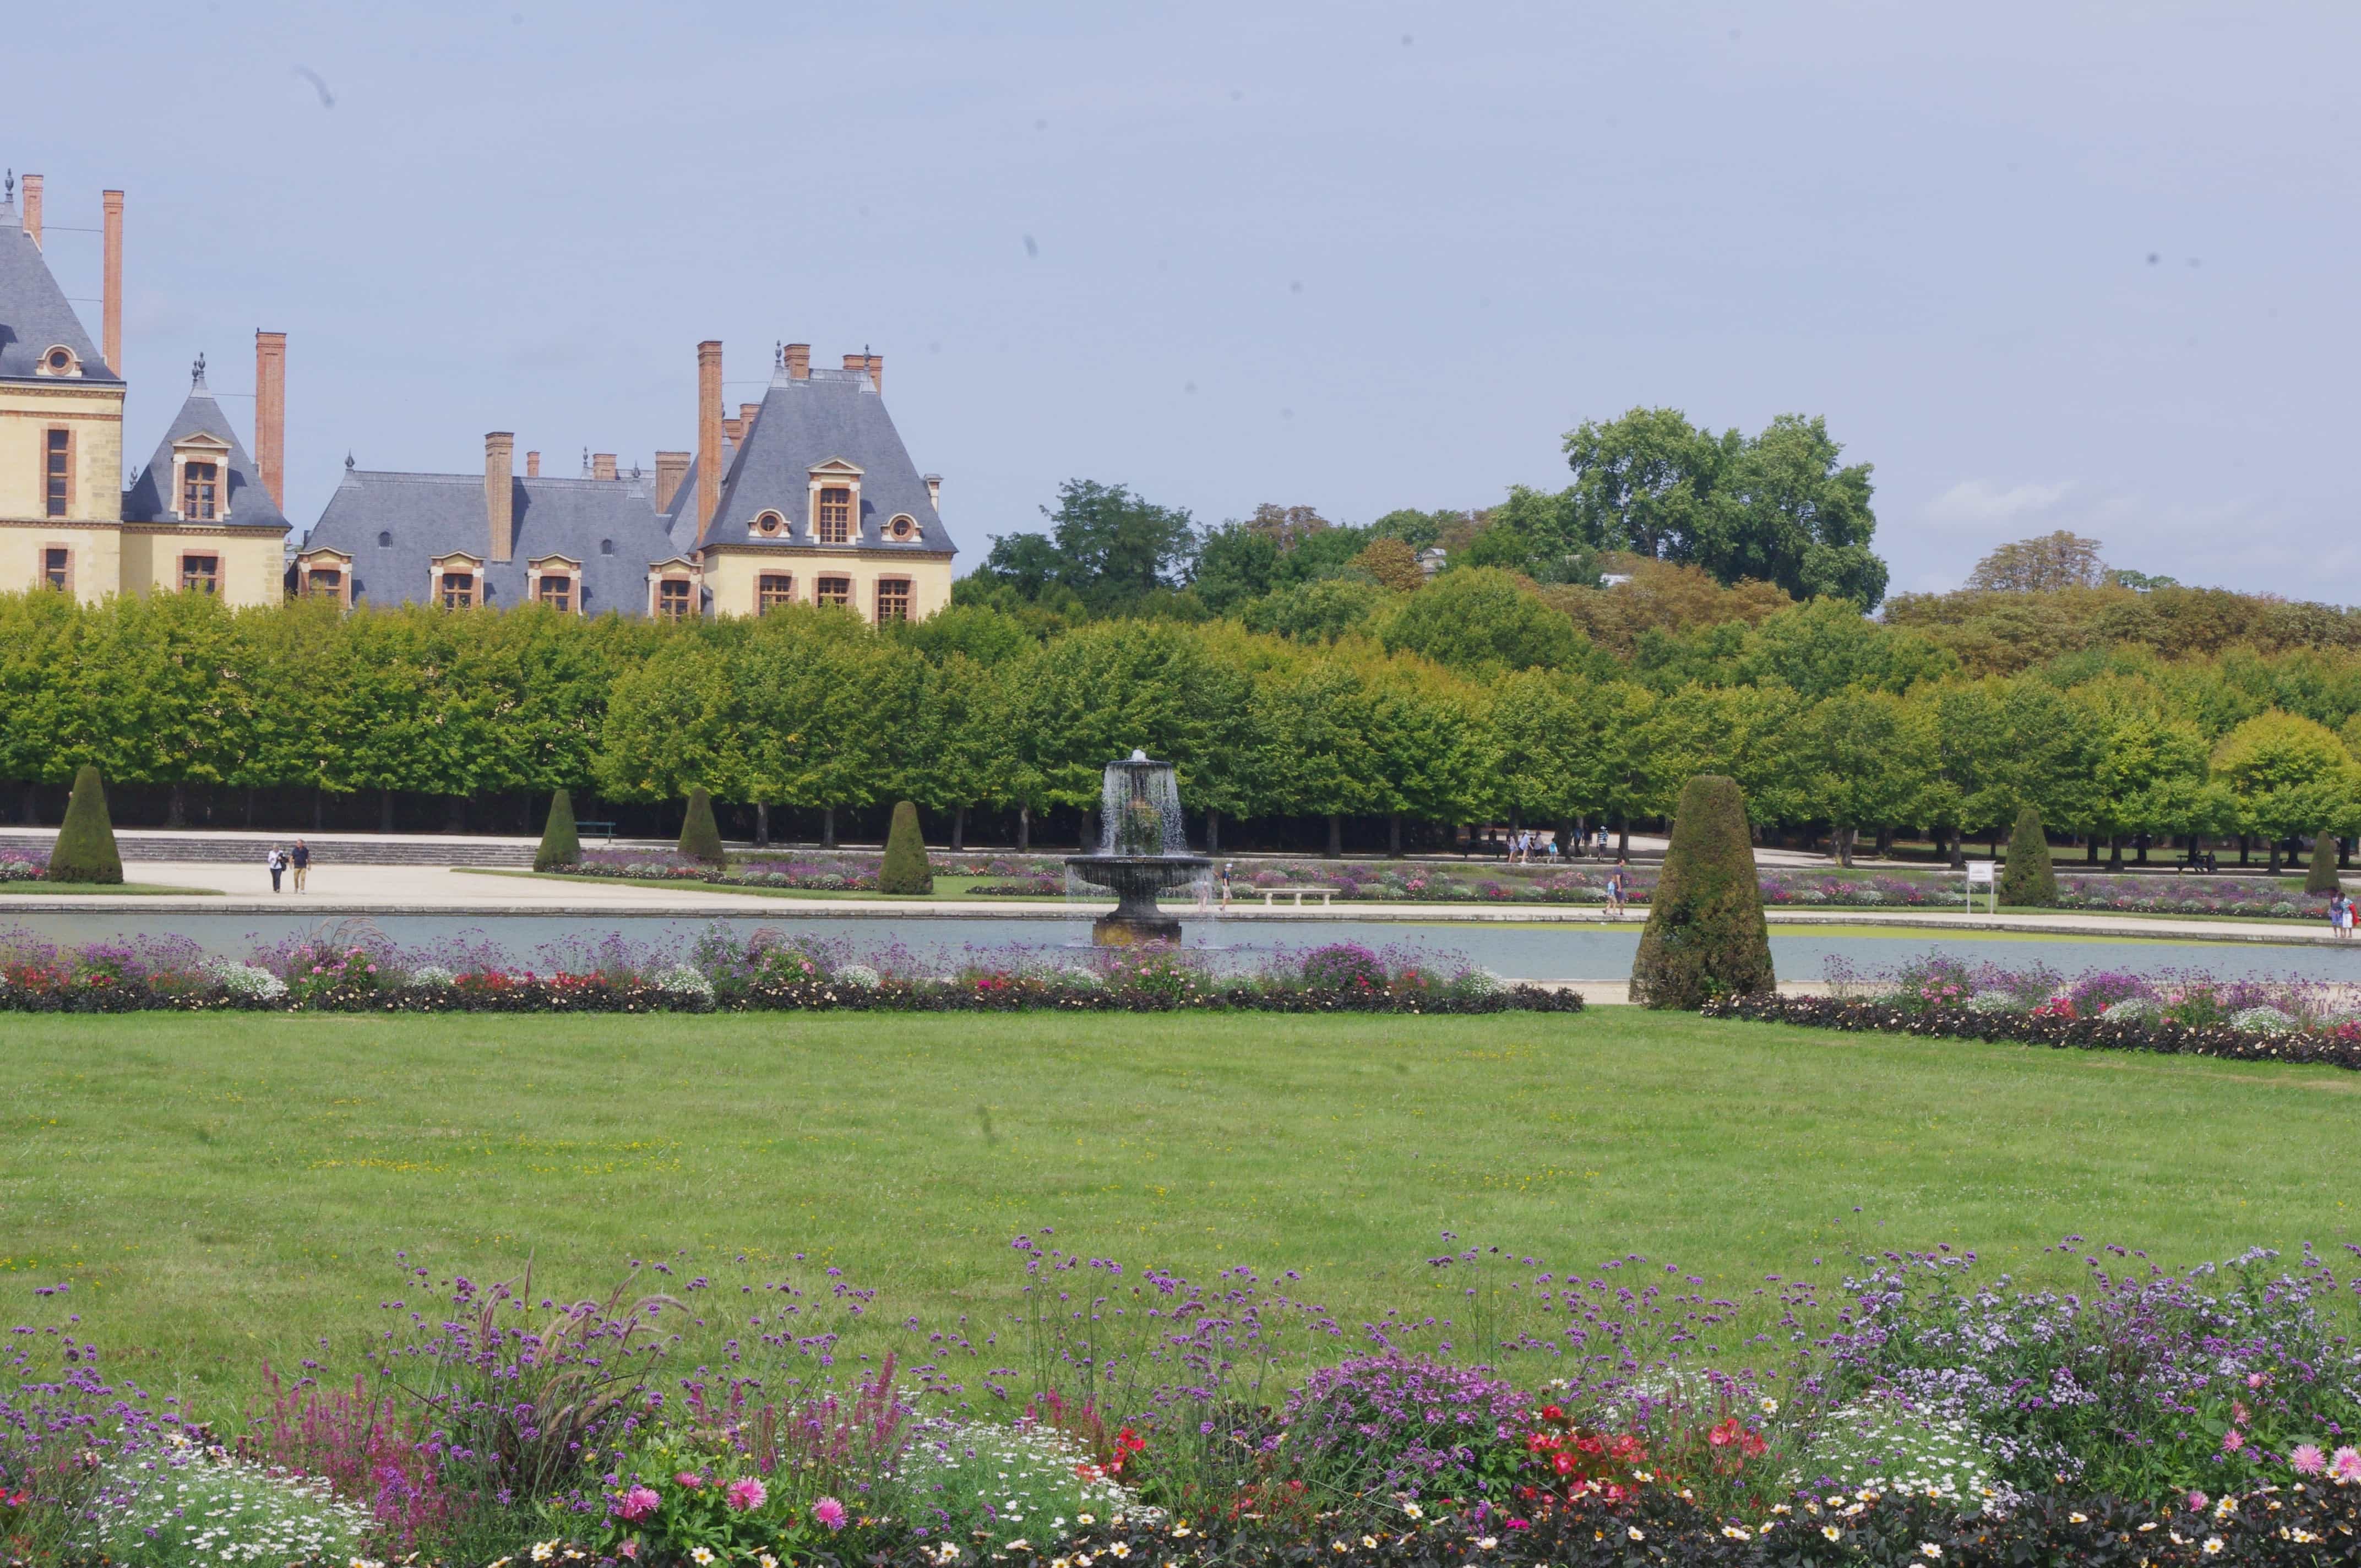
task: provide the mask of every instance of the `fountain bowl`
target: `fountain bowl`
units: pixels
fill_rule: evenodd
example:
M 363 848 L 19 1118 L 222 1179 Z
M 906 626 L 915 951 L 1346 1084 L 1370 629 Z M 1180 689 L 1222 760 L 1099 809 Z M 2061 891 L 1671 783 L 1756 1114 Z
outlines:
M 1161 911 L 1157 895 L 1164 890 L 1190 883 L 1213 865 L 1209 856 L 1181 854 L 1102 854 L 1070 858 L 1067 864 L 1081 880 L 1116 894 L 1116 910 L 1093 921 L 1093 940 L 1096 946 L 1131 946 L 1148 942 L 1179 942 L 1181 933 L 1180 920 Z

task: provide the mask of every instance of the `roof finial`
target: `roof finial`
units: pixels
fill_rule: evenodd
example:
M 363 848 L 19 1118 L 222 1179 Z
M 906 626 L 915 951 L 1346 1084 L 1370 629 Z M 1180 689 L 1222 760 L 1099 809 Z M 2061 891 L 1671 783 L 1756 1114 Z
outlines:
M 344 463 L 347 472 L 353 471 L 356 466 L 354 455 L 349 450 Z
M 13 204 L 16 181 L 12 167 L 6 170 L 5 182 L 5 201 L 7 204 Z
M 784 367 L 784 342 L 774 341 L 774 371 Z
M 590 455 L 589 450 L 586 445 L 582 452 L 582 477 L 587 477 L 590 476 L 591 472 Z
M 193 362 L 192 369 L 192 391 L 205 389 L 205 356 L 201 351 Z

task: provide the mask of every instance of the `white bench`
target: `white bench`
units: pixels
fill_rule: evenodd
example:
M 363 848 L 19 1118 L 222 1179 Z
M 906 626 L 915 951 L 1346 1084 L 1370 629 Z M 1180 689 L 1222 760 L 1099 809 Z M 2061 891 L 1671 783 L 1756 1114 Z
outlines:
M 1247 888 L 1246 893 L 1260 893 L 1267 907 L 1274 906 L 1276 899 L 1280 896 L 1291 896 L 1294 906 L 1301 908 L 1307 894 L 1317 895 L 1321 907 L 1328 907 L 1333 895 L 1341 890 L 1334 887 L 1314 885 Z

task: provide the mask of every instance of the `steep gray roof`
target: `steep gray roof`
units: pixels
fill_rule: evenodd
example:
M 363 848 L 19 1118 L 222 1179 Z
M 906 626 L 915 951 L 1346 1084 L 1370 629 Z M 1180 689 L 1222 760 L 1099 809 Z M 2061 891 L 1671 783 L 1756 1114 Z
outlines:
M 167 492 L 171 483 L 174 444 L 192 434 L 208 433 L 230 444 L 227 481 L 228 524 L 238 527 L 269 527 L 284 532 L 291 525 L 255 477 L 255 466 L 225 413 L 210 394 L 201 376 L 130 491 L 124 496 L 122 515 L 126 521 L 154 521 L 169 520 L 174 503 Z
M 511 480 L 514 551 L 511 562 L 486 564 L 488 602 L 509 607 L 525 602 L 529 561 L 549 555 L 566 555 L 582 563 L 583 612 L 645 616 L 647 566 L 678 554 L 653 506 L 653 476 L 613 479 L 518 477 Z M 429 600 L 431 560 L 462 550 L 482 560 L 489 551 L 482 474 L 410 474 L 349 469 L 302 547 L 335 549 L 352 556 L 355 597 L 382 605 Z
M 40 357 L 52 346 L 62 345 L 72 351 L 81 364 L 82 380 L 119 382 L 120 376 L 105 364 L 50 272 L 39 248 L 25 231 L 14 201 L 0 203 L 0 378 L 35 378 Z
M 719 507 L 699 544 L 810 545 L 809 475 L 813 467 L 836 458 L 862 468 L 861 506 L 854 543 L 875 551 L 948 556 L 957 550 L 868 375 L 860 371 L 814 368 L 807 380 L 775 374 L 751 433 L 746 434 L 726 472 Z M 788 532 L 774 542 L 751 538 L 751 524 L 764 510 L 776 510 L 788 521 Z M 882 536 L 882 525 L 904 512 L 918 523 L 918 537 L 910 543 L 890 543 Z M 693 477 L 683 484 L 693 515 Z

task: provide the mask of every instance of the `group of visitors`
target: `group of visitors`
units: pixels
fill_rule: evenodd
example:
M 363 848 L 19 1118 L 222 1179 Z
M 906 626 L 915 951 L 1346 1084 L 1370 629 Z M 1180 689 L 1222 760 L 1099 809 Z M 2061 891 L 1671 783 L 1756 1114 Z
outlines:
M 2355 902 L 2341 888 L 2330 895 L 2327 909 L 2334 937 L 2341 940 L 2349 940 L 2353 933 L 2355 916 Z
M 1520 829 L 1512 834 L 1509 841 L 1509 862 L 1514 864 L 1558 863 L 1560 849 L 1554 834 L 1546 834 L 1535 829 Z
M 308 870 L 311 862 L 311 852 L 303 839 L 298 838 L 291 850 L 273 845 L 265 858 L 274 894 L 282 891 L 282 875 L 291 868 L 293 874 L 293 892 L 300 894 L 305 892 Z

